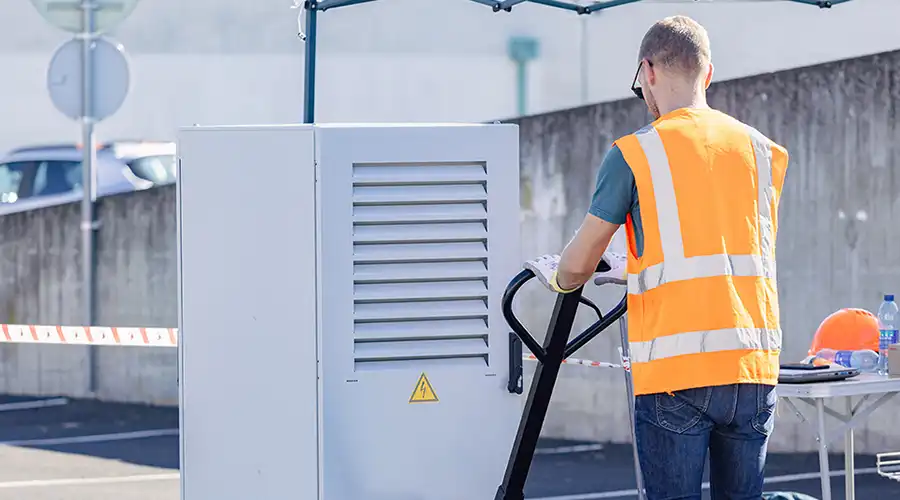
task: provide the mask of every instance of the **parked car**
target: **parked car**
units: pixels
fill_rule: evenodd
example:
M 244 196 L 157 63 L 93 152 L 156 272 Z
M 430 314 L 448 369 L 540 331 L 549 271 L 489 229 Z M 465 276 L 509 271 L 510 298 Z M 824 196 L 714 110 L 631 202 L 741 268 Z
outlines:
M 0 161 L 0 214 L 15 212 L 76 201 L 82 198 L 82 148 L 75 144 L 56 144 L 23 147 L 10 151 Z M 95 192 L 98 197 L 145 189 L 155 186 L 169 184 L 175 182 L 175 144 L 170 142 L 124 141 L 114 141 L 99 145 L 96 153 L 95 172 Z

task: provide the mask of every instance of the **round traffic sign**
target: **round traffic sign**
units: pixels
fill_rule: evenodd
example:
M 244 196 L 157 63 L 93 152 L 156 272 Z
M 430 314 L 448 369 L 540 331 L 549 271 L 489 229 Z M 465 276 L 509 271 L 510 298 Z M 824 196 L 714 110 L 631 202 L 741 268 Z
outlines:
M 107 118 L 119 109 L 128 93 L 130 84 L 128 63 L 122 45 L 103 37 L 91 40 L 92 64 L 92 109 L 90 114 L 97 121 Z M 82 119 L 82 74 L 82 41 L 74 39 L 66 42 L 57 48 L 51 60 L 47 74 L 47 86 L 53 104 L 61 113 L 74 120 Z
M 125 19 L 131 14 L 139 0 L 31 0 L 32 3 L 45 20 L 59 28 L 74 33 L 79 33 L 85 31 L 83 21 L 82 4 L 86 3 L 93 6 L 94 12 L 94 33 L 101 33 L 107 31 Z

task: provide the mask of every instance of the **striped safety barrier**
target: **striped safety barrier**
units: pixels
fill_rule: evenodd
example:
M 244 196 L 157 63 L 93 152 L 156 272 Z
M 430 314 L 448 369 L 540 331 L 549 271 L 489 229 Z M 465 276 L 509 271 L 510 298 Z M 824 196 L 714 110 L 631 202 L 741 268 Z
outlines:
M 563 364 L 578 365 L 593 367 L 610 368 L 621 368 L 624 366 L 607 362 L 603 362 L 573 358 L 567 358 L 562 361 Z M 526 354 L 522 356 L 524 360 L 537 361 L 537 358 L 533 355 Z
M 0 324 L 0 343 L 63 344 L 86 345 L 169 347 L 177 347 L 178 333 L 176 328 L 111 327 L 97 327 Z M 605 368 L 624 368 L 621 364 L 573 358 L 563 359 L 563 364 Z M 538 361 L 534 355 L 523 354 L 523 360 Z
M 0 343 L 72 344 L 89 345 L 172 347 L 177 347 L 177 329 L 173 328 L 108 327 L 86 327 L 1 324 L 2 334 L 0 338 Z

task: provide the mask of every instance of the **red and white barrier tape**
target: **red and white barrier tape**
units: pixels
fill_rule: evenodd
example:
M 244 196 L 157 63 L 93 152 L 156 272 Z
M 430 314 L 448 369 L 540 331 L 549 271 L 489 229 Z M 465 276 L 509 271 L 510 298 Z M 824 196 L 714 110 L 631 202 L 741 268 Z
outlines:
M 85 327 L 1 324 L 0 343 L 74 344 L 89 345 L 155 346 L 160 347 L 177 347 L 177 329 L 171 328 L 145 328 L 123 327 L 119 328 L 103 327 Z
M 572 358 L 568 358 L 562 361 L 563 364 L 583 365 L 583 366 L 607 368 L 622 368 L 622 365 L 605 362 L 595 361 Z M 537 361 L 537 358 L 533 355 L 526 354 L 522 356 L 524 360 Z
M 178 338 L 177 328 L 104 327 L 86 327 L 0 324 L 0 343 L 70 344 L 79 345 L 88 345 L 176 347 Z M 561 362 L 565 364 L 604 368 L 624 368 L 619 364 L 573 358 L 567 358 Z M 534 355 L 525 354 L 523 360 L 538 361 Z M 625 368 L 629 368 L 626 360 Z

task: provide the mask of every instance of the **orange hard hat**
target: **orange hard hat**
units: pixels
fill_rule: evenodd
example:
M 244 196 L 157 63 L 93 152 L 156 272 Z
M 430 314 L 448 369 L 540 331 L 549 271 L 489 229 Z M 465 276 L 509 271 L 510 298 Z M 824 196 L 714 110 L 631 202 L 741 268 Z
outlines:
M 879 324 L 876 316 L 867 310 L 856 308 L 844 308 L 833 313 L 824 319 L 815 332 L 808 355 L 813 355 L 822 349 L 847 350 L 856 350 L 869 349 L 877 352 L 879 348 Z

